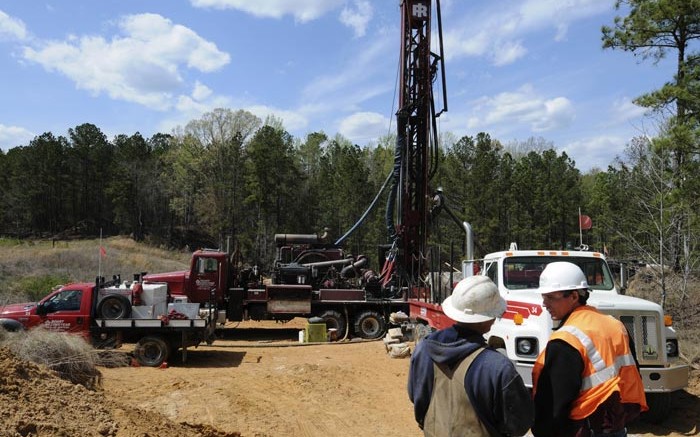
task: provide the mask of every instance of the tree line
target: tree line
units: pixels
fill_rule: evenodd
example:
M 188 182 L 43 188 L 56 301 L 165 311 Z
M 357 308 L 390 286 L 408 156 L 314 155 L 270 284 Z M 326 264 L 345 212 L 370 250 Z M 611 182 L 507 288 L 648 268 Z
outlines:
M 29 144 L 0 154 L 1 212 L 0 232 L 5 235 L 60 238 L 67 235 L 126 234 L 174 246 L 222 246 L 228 237 L 251 262 L 269 262 L 274 254 L 274 233 L 315 233 L 327 228 L 334 240 L 350 229 L 365 212 L 392 169 L 395 143 L 391 135 L 370 146 L 361 147 L 338 135 L 332 138 L 322 132 L 311 133 L 303 139 L 293 138 L 276 119 L 263 120 L 244 110 L 216 109 L 172 133 L 144 138 L 138 133 L 108 139 L 96 125 L 84 124 L 68 130 L 68 137 L 45 133 L 33 139 Z M 667 180 L 650 174 L 657 158 L 650 142 L 638 141 L 628 148 L 631 158 L 623 165 L 582 175 L 572 160 L 542 139 L 531 139 L 528 143 L 504 145 L 485 133 L 465 137 L 439 147 L 439 168 L 431 184 L 442 189 L 448 208 L 461 220 L 469 222 L 475 231 L 479 253 L 505 249 L 514 241 L 521 247 L 570 248 L 583 244 L 628 255 L 640 253 L 633 243 L 653 247 L 654 210 L 650 209 L 658 196 L 647 191 L 667 189 Z M 377 207 L 345 242 L 351 252 L 374 253 L 376 246 L 387 242 L 383 207 Z M 446 216 L 438 220 L 431 236 L 436 244 L 460 239 L 461 230 Z M 594 227 L 580 234 L 578 210 L 593 218 Z M 651 236 L 644 239 L 642 228 Z
M 222 246 L 227 238 L 249 262 L 265 265 L 274 257 L 274 233 L 313 233 L 328 228 L 332 239 L 342 236 L 362 216 L 392 170 L 395 138 L 387 136 L 363 148 L 338 135 L 315 132 L 295 139 L 277 118 L 263 120 L 244 110 L 216 109 L 166 135 L 117 135 L 110 141 L 96 125 L 84 124 L 69 129 L 66 137 L 47 132 L 24 145 L 0 154 L 0 234 L 16 236 L 46 236 L 124 234 L 174 246 Z M 637 259 L 664 270 L 668 267 L 687 275 L 697 268 L 699 236 L 700 162 L 698 158 L 700 131 L 700 57 L 689 45 L 700 37 L 700 2 L 683 0 L 620 0 L 615 5 L 629 14 L 602 28 L 603 48 L 628 51 L 652 63 L 672 53 L 677 64 L 676 74 L 663 87 L 636 98 L 635 103 L 648 109 L 659 121 L 658 135 L 636 137 L 626 145 L 624 154 L 604 169 L 594 169 L 582 175 L 570 157 L 542 139 L 531 139 L 521 143 L 503 144 L 486 133 L 458 138 L 443 134 L 437 158 L 440 164 L 430 186 L 441 187 L 450 210 L 473 227 L 477 240 L 477 257 L 517 242 L 521 248 L 572 248 L 582 243 L 621 259 Z M 387 243 L 384 211 L 378 206 L 344 243 L 349 252 L 374 254 L 377 244 Z M 431 234 L 432 242 L 444 248 L 461 234 L 452 221 L 440 219 Z M 593 219 L 593 228 L 584 232 L 579 230 L 578 209 Z

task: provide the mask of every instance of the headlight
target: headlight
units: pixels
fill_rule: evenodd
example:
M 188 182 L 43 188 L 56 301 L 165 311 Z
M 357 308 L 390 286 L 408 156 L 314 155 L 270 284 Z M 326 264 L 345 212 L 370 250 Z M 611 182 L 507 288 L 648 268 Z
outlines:
M 523 337 L 519 338 L 516 338 L 516 351 L 517 355 L 526 356 L 530 357 L 538 355 L 538 343 L 536 338 L 532 337 Z
M 677 339 L 668 339 L 666 342 L 666 351 L 667 357 L 678 357 L 679 353 L 679 351 Z

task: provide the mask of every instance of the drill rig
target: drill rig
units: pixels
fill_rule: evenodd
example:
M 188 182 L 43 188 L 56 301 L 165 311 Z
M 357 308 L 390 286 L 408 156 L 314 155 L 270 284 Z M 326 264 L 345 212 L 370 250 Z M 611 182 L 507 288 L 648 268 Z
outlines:
M 425 311 L 441 315 L 439 304 L 452 288 L 452 272 L 448 286 L 442 286 L 444 277 L 439 271 L 441 260 L 428 245 L 429 226 L 438 210 L 447 211 L 453 217 L 439 193 L 433 192 L 429 183 L 437 171 L 438 145 L 436 118 L 447 109 L 439 0 L 435 0 L 439 48 L 435 54 L 431 49 L 432 0 L 404 0 L 401 4 L 401 48 L 400 89 L 397 116 L 397 138 L 392 172 L 367 212 L 373 208 L 384 189 L 390 187 L 385 220 L 390 240 L 378 248 L 381 273 L 371 270 L 367 257 L 350 255 L 343 250 L 342 243 L 362 222 L 363 218 L 347 233 L 334 243 L 327 241 L 327 234 L 276 234 L 277 255 L 268 280 L 256 267 L 239 270 L 233 255 L 218 251 L 206 250 L 194 252 L 189 271 L 145 276 L 147 281 L 168 283 L 170 294 L 185 296 L 191 302 L 205 303 L 212 298 L 227 320 L 290 320 L 295 317 L 321 317 L 329 328 L 336 329 L 339 338 L 351 335 L 369 339 L 383 336 L 391 313 Z M 438 112 L 435 107 L 432 84 L 441 78 L 443 108 Z M 430 318 L 415 318 L 437 328 Z
M 384 285 L 388 285 L 389 271 L 396 286 L 407 290 L 411 316 L 421 315 L 420 319 L 428 319 L 433 327 L 441 329 L 443 316 L 439 304 L 451 292 L 456 272 L 460 279 L 467 269 L 463 266 L 462 271 L 454 272 L 453 267 L 445 275 L 441 271 L 442 261 L 440 251 L 428 247 L 430 227 L 439 212 L 444 211 L 466 232 L 464 249 L 467 260 L 472 258 L 471 229 L 467 223 L 459 221 L 445 203 L 440 189 L 431 189 L 430 182 L 437 172 L 439 142 L 438 138 L 437 119 L 447 108 L 440 0 L 435 0 L 435 9 L 437 28 L 437 53 L 431 51 L 432 0 L 404 0 L 401 4 L 401 33 L 402 37 L 399 106 L 397 113 L 397 137 L 391 187 L 388 200 L 385 221 L 391 244 L 382 274 Z M 436 110 L 433 85 L 438 79 L 441 86 L 442 109 Z M 450 258 L 454 257 L 451 249 Z

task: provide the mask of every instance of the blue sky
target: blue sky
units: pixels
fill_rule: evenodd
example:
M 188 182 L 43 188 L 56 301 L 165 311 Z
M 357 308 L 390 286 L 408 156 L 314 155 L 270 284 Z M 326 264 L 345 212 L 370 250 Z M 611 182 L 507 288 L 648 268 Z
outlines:
M 43 132 L 66 136 L 68 129 L 84 123 L 95 123 L 106 135 L 167 133 L 215 108 L 245 109 L 263 118 L 271 114 L 283 120 L 286 130 L 299 139 L 314 131 L 339 134 L 364 147 L 394 129 L 395 91 L 400 41 L 400 0 L 72 0 L 68 1 L 0 0 L 0 149 L 24 145 Z M 567 152 L 583 172 L 595 167 L 605 170 L 633 136 L 654 135 L 658 122 L 632 103 L 632 99 L 673 79 L 673 62 L 641 62 L 629 53 L 602 49 L 600 26 L 613 24 L 615 0 L 442 0 L 449 112 L 440 117 L 440 132 L 457 138 L 485 131 L 505 144 L 538 136 Z

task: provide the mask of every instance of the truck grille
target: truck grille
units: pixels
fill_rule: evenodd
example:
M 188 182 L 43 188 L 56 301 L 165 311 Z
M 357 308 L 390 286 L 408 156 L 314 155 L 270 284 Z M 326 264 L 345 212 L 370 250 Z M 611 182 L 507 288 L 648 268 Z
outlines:
M 659 364 L 662 359 L 661 353 L 665 350 L 665 346 L 662 342 L 658 314 L 652 312 L 647 314 L 621 315 L 618 318 L 626 327 L 634 343 L 635 351 L 635 355 L 640 364 Z

